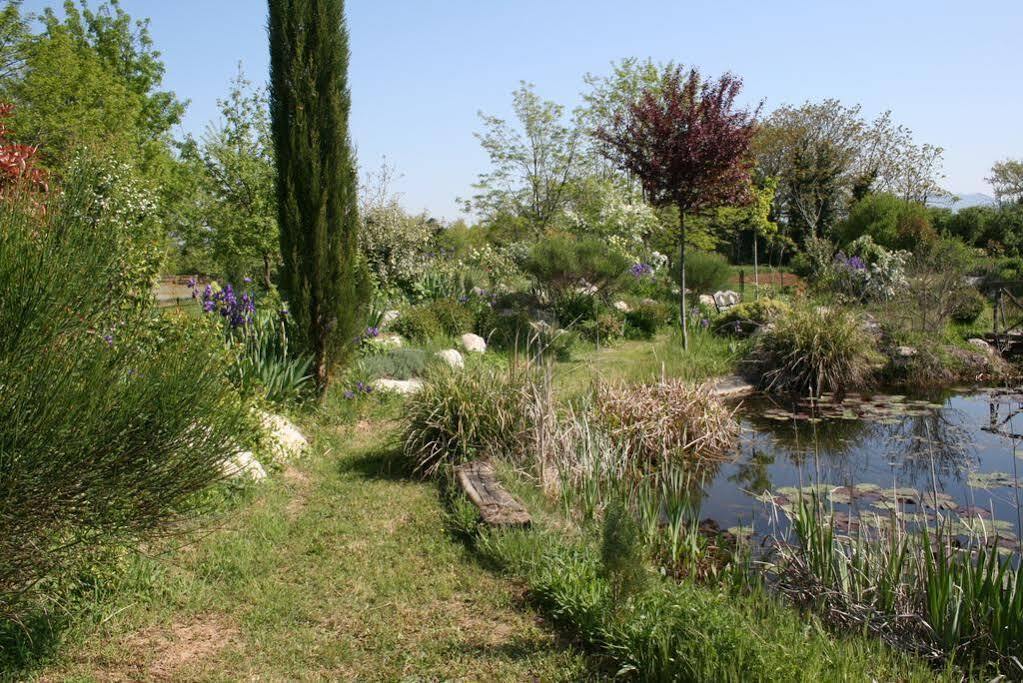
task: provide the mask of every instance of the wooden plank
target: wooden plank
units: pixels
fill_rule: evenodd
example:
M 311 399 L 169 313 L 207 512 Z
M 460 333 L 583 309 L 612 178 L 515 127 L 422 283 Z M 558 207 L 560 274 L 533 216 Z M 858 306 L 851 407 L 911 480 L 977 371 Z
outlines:
M 479 509 L 482 520 L 488 525 L 496 527 L 516 527 L 529 526 L 531 522 L 530 515 L 523 505 L 511 496 L 499 483 L 492 465 L 485 461 L 477 461 L 456 467 L 456 478 L 463 491 L 473 504 Z
M 755 393 L 755 388 L 751 383 L 736 375 L 732 375 L 723 377 L 712 384 L 712 394 L 723 400 L 738 398 Z

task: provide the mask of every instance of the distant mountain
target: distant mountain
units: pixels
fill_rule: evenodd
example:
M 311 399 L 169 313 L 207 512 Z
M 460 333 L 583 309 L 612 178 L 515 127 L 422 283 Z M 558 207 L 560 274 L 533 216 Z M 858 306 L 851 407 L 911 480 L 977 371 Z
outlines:
M 931 199 L 927 205 L 938 208 L 947 208 L 956 211 L 966 208 L 978 206 L 992 206 L 996 204 L 996 200 L 992 197 L 982 193 L 974 193 L 970 194 L 957 195 L 959 200 L 954 202 L 949 198 Z

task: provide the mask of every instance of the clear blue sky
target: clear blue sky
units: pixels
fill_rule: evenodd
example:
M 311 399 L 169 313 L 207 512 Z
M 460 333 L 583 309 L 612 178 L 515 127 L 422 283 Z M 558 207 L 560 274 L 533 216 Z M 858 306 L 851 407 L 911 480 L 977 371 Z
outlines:
M 923 141 L 945 146 L 946 187 L 958 193 L 990 192 L 984 178 L 993 161 L 1023 155 L 1023 0 L 860 0 L 851 3 L 834 0 L 358 0 L 348 0 L 352 48 L 351 79 L 353 95 L 352 133 L 362 166 L 375 167 L 385 155 L 403 176 L 397 187 L 407 207 L 454 219 L 458 212 L 455 196 L 467 196 L 486 159 L 472 134 L 478 127 L 477 110 L 505 116 L 510 108 L 510 93 L 521 79 L 534 82 L 542 96 L 573 106 L 578 100 L 584 72 L 606 73 L 609 61 L 632 55 L 695 65 L 710 75 L 729 69 L 745 78 L 747 100 L 766 99 L 767 111 L 780 104 L 830 97 L 861 104 L 870 116 L 888 108 Z M 152 34 L 167 63 L 166 86 L 192 102 L 183 128 L 197 133 L 216 115 L 215 99 L 223 94 L 240 60 L 252 80 L 266 80 L 267 58 L 264 0 L 121 0 L 130 14 L 152 18 Z M 26 0 L 25 9 L 37 10 L 58 0 Z

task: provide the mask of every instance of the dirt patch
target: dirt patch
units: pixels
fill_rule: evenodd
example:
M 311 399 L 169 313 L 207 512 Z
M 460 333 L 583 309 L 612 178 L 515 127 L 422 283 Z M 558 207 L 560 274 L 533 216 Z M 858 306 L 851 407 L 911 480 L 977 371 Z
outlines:
M 124 638 L 118 650 L 128 654 L 117 661 L 97 662 L 99 666 L 95 674 L 98 680 L 118 681 L 155 680 L 159 681 L 180 680 L 187 677 L 186 670 L 194 671 L 206 661 L 227 647 L 238 642 L 239 636 L 238 629 L 222 615 L 206 614 L 194 616 L 187 621 L 146 628 Z
M 292 499 L 286 504 L 285 513 L 289 520 L 293 520 L 297 518 L 305 508 L 307 504 L 312 481 L 308 474 L 293 466 L 289 465 L 283 470 L 283 477 L 289 486 L 292 492 Z

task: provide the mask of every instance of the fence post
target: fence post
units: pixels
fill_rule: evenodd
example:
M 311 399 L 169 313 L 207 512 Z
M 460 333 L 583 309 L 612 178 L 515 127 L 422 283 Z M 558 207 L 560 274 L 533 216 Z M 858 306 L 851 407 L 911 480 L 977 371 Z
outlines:
M 740 269 L 739 274 L 739 289 L 741 294 L 744 294 L 745 284 L 745 273 L 744 269 Z

